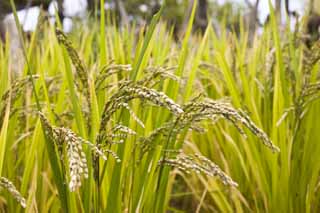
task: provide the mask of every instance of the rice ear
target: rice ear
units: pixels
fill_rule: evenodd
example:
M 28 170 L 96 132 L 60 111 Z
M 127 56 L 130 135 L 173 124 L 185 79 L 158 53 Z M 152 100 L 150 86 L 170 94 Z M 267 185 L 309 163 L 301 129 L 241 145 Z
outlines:
M 3 177 L 0 177 L 0 187 L 2 187 L 8 190 L 11 194 L 19 203 L 23 208 L 26 208 L 26 201 L 25 199 L 11 182 L 7 179 Z

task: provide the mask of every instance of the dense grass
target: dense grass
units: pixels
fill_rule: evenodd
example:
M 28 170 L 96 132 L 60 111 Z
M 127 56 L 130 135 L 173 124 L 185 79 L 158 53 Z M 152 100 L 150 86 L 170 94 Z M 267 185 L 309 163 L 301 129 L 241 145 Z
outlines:
M 311 51 L 305 48 L 301 40 L 299 31 L 293 33 L 287 30 L 279 33 L 275 21 L 252 41 L 248 41 L 248 34 L 243 29 L 238 37 L 223 30 L 218 37 L 210 26 L 202 36 L 191 32 L 194 12 L 181 42 L 175 41 L 171 32 L 164 23 L 158 23 L 161 11 L 145 30 L 134 26 L 121 29 L 103 23 L 110 23 L 110 19 L 79 26 L 67 37 L 60 31 L 42 21 L 30 41 L 25 42 L 27 63 L 19 69 L 10 54 L 8 42 L 0 47 L 0 93 L 1 99 L 0 174 L 12 181 L 26 200 L 26 212 L 91 212 L 163 212 L 167 211 L 206 212 L 316 212 L 320 210 L 319 202 L 320 136 L 318 130 L 320 126 L 319 77 L 320 43 L 316 43 Z M 2 211 L 13 212 L 22 211 L 13 197 L 3 189 L 1 193 L 0 206 Z M 72 158 L 81 161 L 85 158 L 87 163 L 87 179 L 85 166 L 70 162 Z M 74 173 L 81 177 L 71 184 Z M 84 169 L 82 173 L 77 170 L 77 165 Z

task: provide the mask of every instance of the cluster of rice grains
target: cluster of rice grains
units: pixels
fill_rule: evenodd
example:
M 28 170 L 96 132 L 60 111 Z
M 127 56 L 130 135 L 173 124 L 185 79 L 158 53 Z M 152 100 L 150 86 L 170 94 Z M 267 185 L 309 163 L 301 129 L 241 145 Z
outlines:
M 175 158 L 163 159 L 159 161 L 159 165 L 166 165 L 174 167 L 188 174 L 191 172 L 195 172 L 198 174 L 202 173 L 210 177 L 217 177 L 221 180 L 223 184 L 234 187 L 238 186 L 239 185 L 235 182 L 226 174 L 215 164 L 207 158 L 199 154 L 195 154 L 194 156 L 189 155 L 185 155 L 187 154 L 181 152 L 181 153 L 176 156 Z
M 7 179 L 3 177 L 0 177 L 0 187 L 7 189 L 11 194 L 20 204 L 24 209 L 26 206 L 26 202 L 25 200 L 20 193 L 12 183 Z
M 311 50 L 307 49 L 304 50 L 303 67 L 303 72 L 305 73 L 302 91 L 298 101 L 299 106 L 305 106 L 309 103 L 318 98 L 319 98 L 320 86 L 320 81 L 316 82 L 311 82 L 311 78 L 310 80 L 312 70 L 315 65 L 320 62 L 320 41 L 318 41 L 312 46 Z M 318 78 L 319 80 L 319 75 Z
M 162 134 L 171 130 L 175 131 L 176 134 L 185 128 L 188 127 L 194 130 L 195 124 L 200 122 L 204 120 L 210 120 L 215 121 L 221 117 L 232 123 L 239 131 L 242 135 L 246 136 L 245 131 L 242 129 L 241 124 L 245 127 L 260 139 L 264 145 L 271 149 L 274 152 L 278 152 L 281 150 L 276 146 L 275 146 L 266 134 L 266 133 L 256 126 L 255 124 L 243 111 L 234 109 L 231 104 L 221 101 L 215 101 L 208 99 L 203 100 L 205 101 L 193 101 L 187 104 L 182 107 L 183 112 L 172 122 L 167 123 L 153 132 L 147 137 L 141 139 L 143 147 L 149 147 L 153 145 L 152 142 L 158 134 Z
M 274 152 L 278 152 L 281 150 L 276 146 L 274 145 L 266 134 L 266 133 L 256 126 L 255 124 L 243 111 L 235 109 L 228 103 L 220 101 L 215 101 L 207 99 L 201 102 L 192 102 L 188 104 L 184 107 L 191 113 L 187 116 L 191 117 L 193 121 L 197 121 L 205 119 L 209 119 L 214 120 L 218 117 L 222 117 L 229 121 L 238 129 L 240 133 L 246 136 L 240 124 L 244 126 L 260 139 L 264 145 L 271 149 Z
M 102 116 L 100 133 L 102 133 L 108 122 L 113 114 L 119 109 L 124 108 L 128 109 L 131 115 L 137 122 L 141 124 L 137 117 L 134 115 L 132 109 L 131 111 L 127 103 L 132 100 L 137 98 L 143 101 L 148 101 L 158 106 L 166 108 L 174 114 L 178 115 L 184 112 L 178 104 L 177 104 L 166 95 L 162 92 L 159 92 L 153 89 L 139 85 L 141 83 L 127 82 L 120 86 L 119 90 L 115 93 L 105 105 L 104 110 Z
M 0 124 L 2 124 L 6 108 L 7 103 L 11 102 L 10 103 L 10 106 L 13 106 L 14 104 L 19 98 L 23 92 L 25 87 L 30 83 L 30 78 L 28 77 L 20 80 L 16 80 L 11 87 L 11 88 L 6 91 L 2 96 L 0 100 Z M 37 76 L 33 76 L 33 78 L 37 79 L 39 77 Z M 12 110 L 15 111 L 17 110 Z
M 83 150 L 82 145 L 86 145 L 92 151 L 95 156 L 98 156 L 105 160 L 107 160 L 105 153 L 111 153 L 119 162 L 119 159 L 115 153 L 110 150 L 103 150 L 99 148 L 90 142 L 85 140 L 77 135 L 69 129 L 63 127 L 59 127 L 51 126 L 49 122 L 43 114 L 43 113 L 39 112 L 40 118 L 42 122 L 45 133 L 52 141 L 56 143 L 60 153 L 60 158 L 63 159 L 63 147 L 65 144 L 66 148 L 67 156 L 69 164 L 69 172 L 70 178 L 69 187 L 71 191 L 75 191 L 77 189 L 81 186 L 81 177 L 88 178 L 88 169 L 86 156 Z
M 308 84 L 310 85 L 306 86 L 305 90 L 303 92 L 303 96 L 310 96 L 314 95 L 318 92 L 320 91 L 320 82 L 315 82 L 317 83 Z
M 89 83 L 89 77 L 88 72 L 84 63 L 80 58 L 72 43 L 62 31 L 58 29 L 56 29 L 56 35 L 58 42 L 64 46 L 75 68 L 75 73 L 78 78 L 77 79 L 76 77 L 74 82 L 80 94 L 83 94 L 86 100 L 86 105 L 82 105 L 88 108 L 87 112 L 91 111 L 90 99 L 91 100 L 89 88 L 90 88 Z M 88 121 L 90 120 L 90 114 L 86 113 L 86 109 L 83 109 L 84 112 Z M 90 124 L 87 126 L 90 127 Z M 80 80 L 80 82 L 77 81 Z
M 293 96 L 295 97 L 295 102 L 291 107 L 286 110 L 278 122 L 279 125 L 287 116 L 289 112 L 295 112 L 299 121 L 304 115 L 306 111 L 309 104 L 316 100 L 320 98 L 320 86 L 319 75 L 314 83 L 311 78 L 313 68 L 319 63 L 320 59 L 320 41 L 318 41 L 309 49 L 307 48 L 303 49 L 302 74 L 303 72 L 302 79 L 302 87 L 298 94 L 296 94 L 294 89 L 292 89 Z M 295 82 L 291 85 L 295 86 Z
M 72 41 L 69 41 L 67 37 L 61 30 L 57 29 L 56 30 L 56 35 L 59 42 L 60 43 L 64 45 L 69 55 L 72 62 L 76 69 L 76 73 L 80 80 L 82 85 L 82 87 L 79 86 L 81 85 L 77 85 L 79 89 L 81 92 L 83 91 L 85 95 L 85 97 L 89 98 L 89 93 L 88 74 L 84 64 L 80 58 L 78 54 L 74 48 L 71 42 Z
M 314 66 L 314 65 L 318 63 L 320 59 L 320 40 L 313 45 L 311 49 L 304 49 L 303 66 L 303 71 L 305 74 L 304 79 L 304 83 L 305 85 L 309 83 L 310 83 L 310 78 L 311 72 Z

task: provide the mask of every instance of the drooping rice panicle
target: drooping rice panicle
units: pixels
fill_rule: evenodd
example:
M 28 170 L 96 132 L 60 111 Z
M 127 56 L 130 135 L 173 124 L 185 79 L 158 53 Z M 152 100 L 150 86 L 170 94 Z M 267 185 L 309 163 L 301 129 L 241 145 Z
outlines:
M 207 99 L 207 100 L 200 102 L 191 102 L 183 106 L 183 112 L 175 121 L 168 123 L 157 129 L 147 137 L 140 139 L 142 144 L 144 148 L 151 146 L 153 141 L 156 136 L 164 132 L 168 132 L 174 129 L 175 133 L 178 133 L 185 128 L 194 125 L 195 122 L 199 122 L 208 119 L 215 121 L 218 117 L 222 117 L 229 121 L 238 129 L 240 133 L 246 136 L 241 126 L 244 126 L 248 129 L 261 140 L 263 144 L 269 148 L 274 152 L 278 152 L 281 150 L 276 146 L 275 146 L 267 135 L 259 128 L 254 123 L 243 111 L 234 109 L 230 104 L 225 102 L 219 101 L 215 101 Z
M 90 100 L 89 83 L 89 79 L 88 72 L 83 62 L 80 58 L 72 43 L 62 31 L 58 29 L 56 29 L 56 35 L 58 40 L 66 49 L 72 62 L 76 69 L 76 73 L 81 82 L 82 86 L 80 88 L 78 84 L 77 83 L 79 91 L 83 92 L 87 100 L 88 105 L 90 108 Z
M 31 83 L 30 78 L 31 77 L 26 77 L 26 78 L 19 80 L 16 81 L 2 96 L 0 102 L 0 124 L 2 123 L 5 112 L 6 104 L 9 100 L 9 95 L 11 95 L 10 100 L 10 105 L 13 106 L 14 104 L 18 99 L 21 95 L 26 85 L 28 85 L 28 83 Z M 34 80 L 40 77 L 37 75 L 33 75 Z M 11 114 L 13 114 L 12 112 Z
M 265 145 L 275 152 L 279 152 L 281 150 L 276 146 L 274 145 L 266 134 L 261 129 L 257 127 L 254 123 L 246 114 L 241 111 L 235 109 L 228 103 L 221 102 L 219 101 L 207 100 L 203 102 L 191 103 L 186 105 L 187 108 L 191 108 L 190 111 L 194 111 L 199 113 L 193 114 L 191 113 L 189 116 L 193 117 L 194 120 L 197 117 L 201 118 L 202 117 L 212 118 L 216 118 L 217 115 L 221 116 L 230 121 L 231 121 L 240 132 L 242 135 L 244 132 L 241 128 L 239 124 L 243 125 L 259 138 L 263 143 Z
M 127 103 L 121 103 L 120 106 L 121 106 L 129 111 L 130 114 L 135 121 L 143 128 L 145 128 L 144 124 L 133 111 Z
M 133 130 L 126 126 L 119 124 L 115 126 L 112 130 L 112 132 L 116 132 L 118 131 L 131 135 L 136 135 L 137 133 Z
M 104 89 L 101 87 L 104 80 L 105 80 L 109 77 L 115 74 L 123 72 L 128 72 L 132 70 L 132 66 L 129 64 L 124 64 L 126 65 L 120 64 L 109 64 L 111 65 L 107 65 L 103 67 L 102 67 L 96 79 L 96 90 Z
M 239 185 L 235 182 L 227 175 L 215 164 L 207 158 L 198 154 L 197 154 L 193 156 L 184 154 L 185 153 L 180 153 L 174 158 L 163 159 L 159 161 L 159 165 L 165 165 L 175 167 L 184 172 L 188 173 L 192 172 L 196 172 L 198 174 L 202 173 L 210 177 L 217 177 L 224 183 L 222 184 L 228 185 L 233 187 L 237 187 Z
M 67 155 L 69 163 L 69 172 L 70 178 L 69 187 L 71 191 L 77 190 L 81 185 L 81 177 L 88 178 L 88 169 L 86 156 L 83 150 L 82 145 L 88 146 L 96 157 L 100 157 L 105 160 L 107 159 L 105 152 L 112 154 L 118 162 L 120 161 L 119 157 L 111 150 L 102 150 L 95 145 L 88 141 L 78 136 L 71 130 L 67 128 L 62 127 L 58 127 L 52 126 L 46 118 L 43 113 L 39 112 L 40 118 L 44 126 L 45 134 L 49 137 L 55 142 L 58 147 L 62 147 L 63 144 L 65 144 L 67 148 Z
M 311 96 L 319 92 L 320 90 L 320 82 L 315 82 L 317 83 L 310 84 L 306 86 L 302 93 L 303 98 L 304 97 Z
M 127 103 L 132 100 L 138 98 L 143 101 L 149 101 L 153 103 L 158 106 L 164 107 L 171 111 L 174 114 L 178 115 L 183 112 L 182 108 L 162 92 L 159 92 L 153 89 L 131 83 L 127 83 L 120 88 L 118 92 L 111 97 L 109 101 L 105 104 L 102 116 L 100 128 L 100 134 L 103 132 L 108 122 L 113 114 L 119 109 L 123 107 L 127 108 Z
M 150 88 L 154 87 L 160 80 L 169 79 L 182 83 L 181 78 L 180 78 L 171 72 L 171 71 L 176 69 L 178 67 L 170 67 L 166 68 L 160 67 L 151 67 L 144 70 L 146 73 L 146 74 L 142 79 L 137 82 L 138 85 L 142 85 Z
M 7 178 L 1 177 L 0 178 L 0 187 L 4 188 L 9 191 L 14 198 L 18 201 L 23 208 L 26 208 L 26 201 L 25 199 L 16 188 Z
M 313 48 L 309 49 L 305 48 L 304 51 L 303 64 L 302 71 L 304 72 L 303 81 L 304 87 L 308 86 L 310 83 L 310 78 L 311 72 L 314 66 L 314 65 L 318 63 L 320 59 L 320 41 L 318 41 L 311 47 Z

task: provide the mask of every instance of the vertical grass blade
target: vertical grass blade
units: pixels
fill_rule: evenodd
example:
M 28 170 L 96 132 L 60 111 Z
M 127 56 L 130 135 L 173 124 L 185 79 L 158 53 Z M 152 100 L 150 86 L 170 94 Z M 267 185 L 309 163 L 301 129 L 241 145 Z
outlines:
M 10 97 L 9 100 L 6 106 L 5 114 L 4 116 L 0 134 L 0 177 L 2 176 L 3 172 L 3 168 L 5 160 L 5 155 L 7 139 L 7 134 L 9 121 L 10 109 Z

